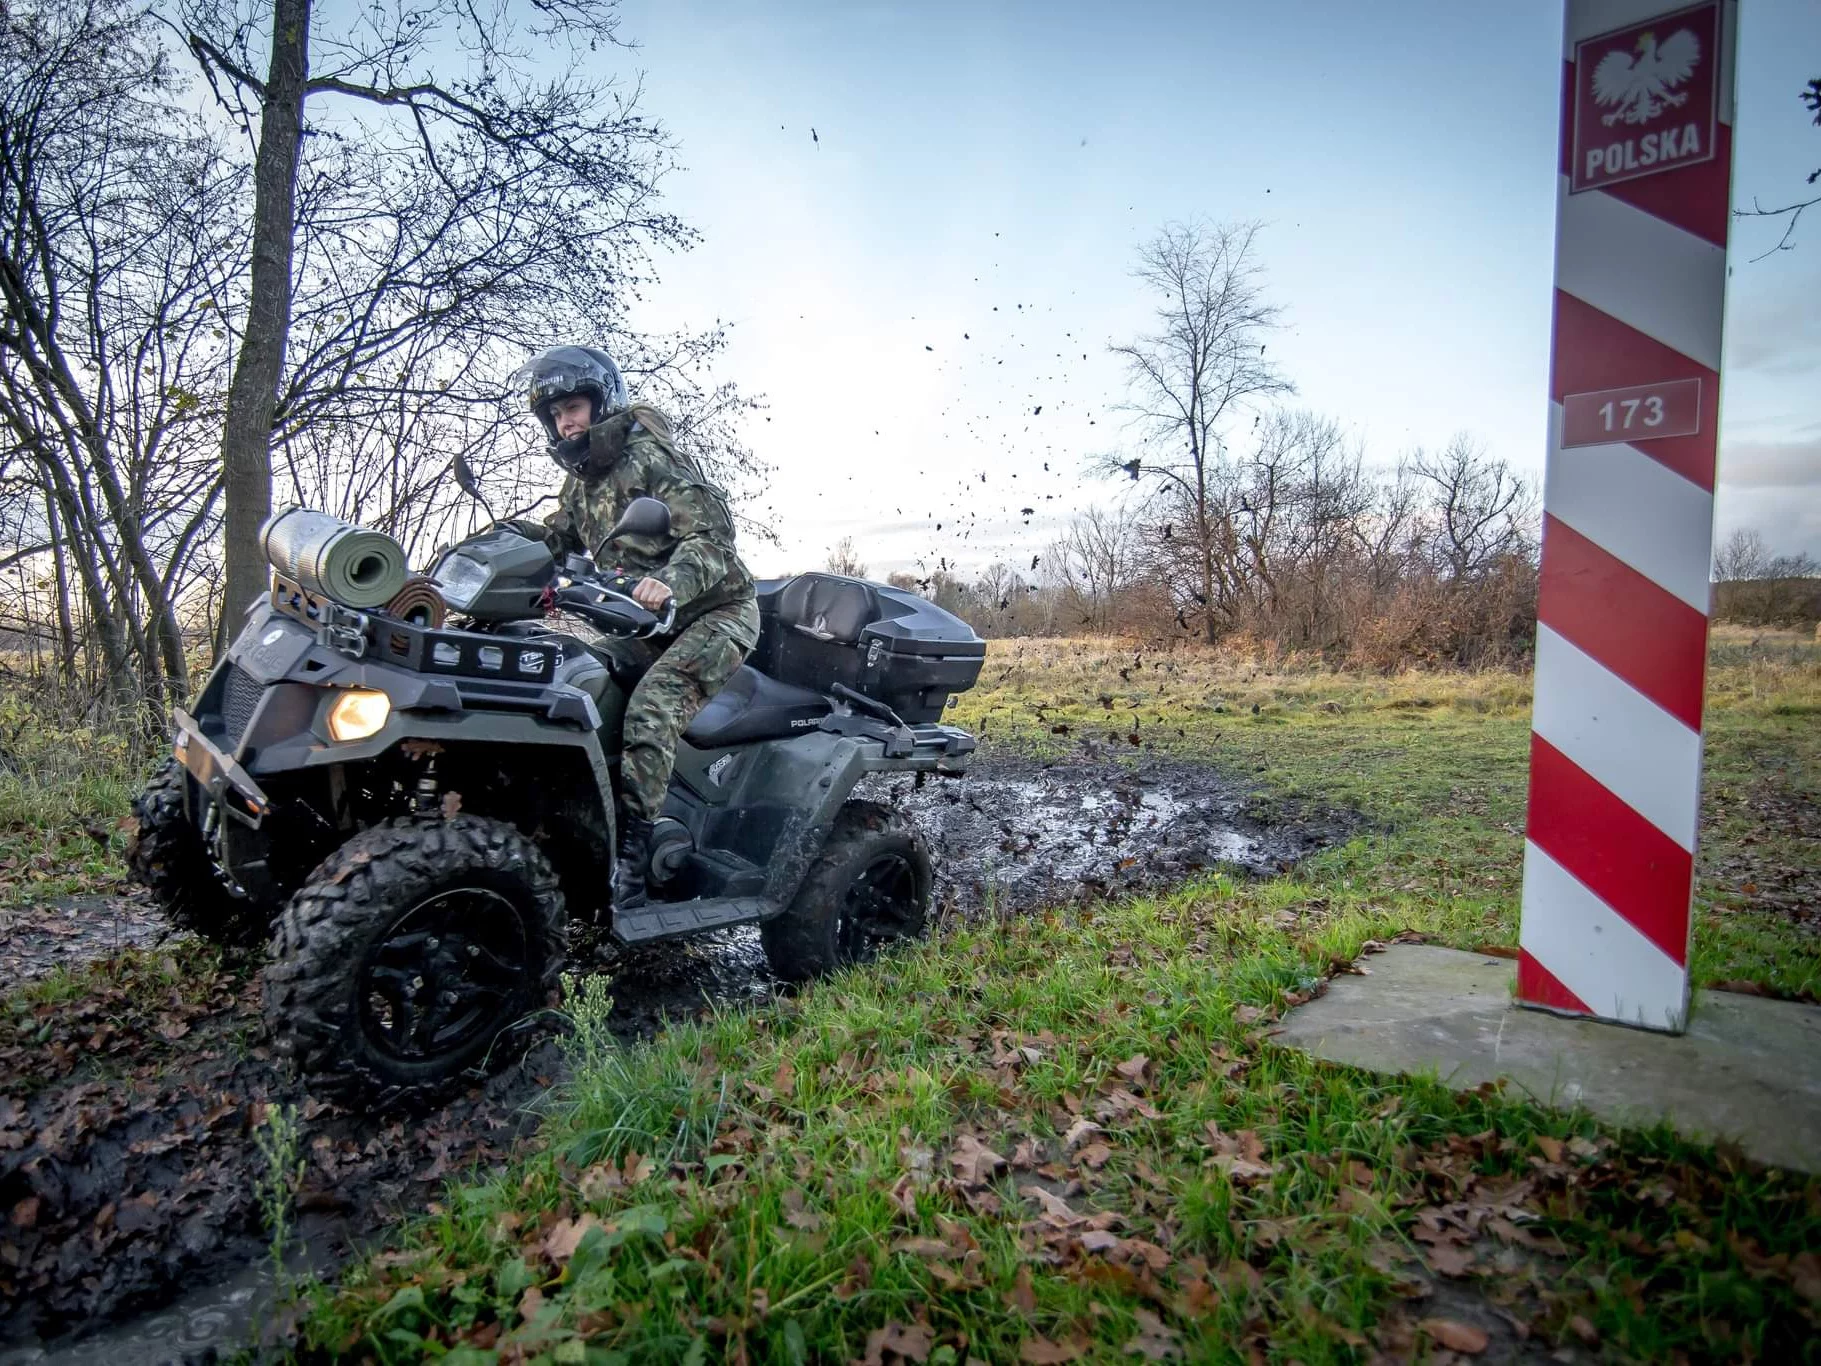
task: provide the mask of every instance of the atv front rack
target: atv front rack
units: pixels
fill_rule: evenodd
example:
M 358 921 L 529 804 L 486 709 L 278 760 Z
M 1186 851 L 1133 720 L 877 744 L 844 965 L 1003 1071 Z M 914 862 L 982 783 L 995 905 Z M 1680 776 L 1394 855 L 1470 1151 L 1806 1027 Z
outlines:
M 271 592 L 271 604 L 280 613 L 315 631 L 319 643 L 354 660 L 369 659 L 420 673 L 533 684 L 549 684 L 565 658 L 561 644 L 530 639 L 507 638 L 414 625 L 377 612 L 356 611 L 313 593 L 275 572 Z

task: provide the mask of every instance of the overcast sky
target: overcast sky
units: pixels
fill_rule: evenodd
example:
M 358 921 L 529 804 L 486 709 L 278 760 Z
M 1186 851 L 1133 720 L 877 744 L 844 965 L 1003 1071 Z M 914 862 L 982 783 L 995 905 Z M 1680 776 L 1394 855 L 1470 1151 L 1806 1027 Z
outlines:
M 1106 348 L 1145 329 L 1151 304 L 1129 274 L 1138 242 L 1170 219 L 1262 219 L 1261 256 L 1288 325 L 1271 345 L 1309 407 L 1342 419 L 1381 461 L 1464 429 L 1540 480 L 1544 445 L 1560 69 L 1560 4 L 1154 3 L 735 3 L 731 0 L 624 0 L 624 36 L 638 43 L 646 109 L 675 136 L 683 168 L 665 184 L 670 206 L 705 235 L 697 250 L 662 262 L 649 325 L 734 324 L 723 373 L 770 403 L 749 429 L 752 447 L 777 470 L 764 499 L 784 545 L 748 554 L 762 574 L 812 567 L 849 534 L 874 573 L 943 559 L 974 571 L 997 557 L 1026 564 L 1075 509 L 1126 491 L 1082 474 L 1088 456 L 1121 446 L 1122 369 Z M 1719 530 L 1755 525 L 1778 552 L 1821 548 L 1821 211 L 1800 225 L 1797 250 L 1750 261 L 1775 243 L 1781 225 L 1735 222 L 1723 405 Z M 1796 95 L 1821 69 L 1821 7 L 1812 0 L 1746 0 L 1742 7 L 1734 203 L 1788 203 L 1821 161 L 1821 139 Z

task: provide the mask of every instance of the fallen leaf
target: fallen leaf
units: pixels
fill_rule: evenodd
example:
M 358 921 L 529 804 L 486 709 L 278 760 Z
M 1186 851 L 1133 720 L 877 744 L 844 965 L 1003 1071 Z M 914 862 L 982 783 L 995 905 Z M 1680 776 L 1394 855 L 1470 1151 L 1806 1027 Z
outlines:
M 1715 983 L 1708 989 L 1718 991 L 1756 996 L 1764 996 L 1768 994 L 1763 985 L 1755 981 L 1734 979 Z
M 1020 1344 L 1019 1359 L 1030 1366 L 1050 1366 L 1079 1359 L 1082 1354 L 1082 1348 L 1074 1343 L 1058 1343 L 1040 1336 L 1026 1339 Z
M 1086 1118 L 1080 1118 L 1070 1127 L 1065 1138 L 1065 1147 L 1071 1150 L 1088 1137 L 1105 1132 L 1101 1126 Z
M 1118 1235 L 1099 1230 L 1090 1230 L 1082 1234 L 1079 1240 L 1082 1247 L 1089 1252 L 1105 1252 L 1117 1248 L 1121 1241 Z
M 1031 1274 L 1028 1265 L 1020 1263 L 1012 1290 L 1004 1294 L 1002 1298 L 1007 1308 L 1028 1317 L 1036 1311 L 1036 1302 Z
M 989 1181 L 1007 1166 L 1006 1159 L 982 1143 L 973 1135 L 963 1134 L 957 1141 L 949 1159 L 959 1178 L 966 1183 L 981 1184 Z
M 1448 1319 L 1436 1318 L 1425 1318 L 1419 1322 L 1418 1328 L 1445 1348 L 1469 1355 L 1476 1355 L 1484 1351 L 1489 1343 L 1488 1335 L 1483 1331 L 1471 1325 Z
M 1178 1344 L 1179 1334 L 1149 1310 L 1139 1307 L 1133 1310 L 1141 1331 L 1139 1335 L 1124 1345 L 1125 1355 L 1140 1355 L 1150 1360 L 1164 1360 L 1183 1355 Z
M 954 1250 L 942 1240 L 926 1236 L 902 1238 L 890 1246 L 893 1252 L 904 1252 L 916 1257 L 931 1259 L 946 1259 L 955 1255 Z
M 1431 1249 L 1428 1259 L 1430 1265 L 1441 1274 L 1454 1278 L 1460 1278 L 1468 1276 L 1476 1262 L 1472 1250 L 1452 1243 L 1439 1243 Z
M 791 1227 L 807 1232 L 813 1232 L 819 1229 L 823 1221 L 820 1215 L 806 1208 L 803 1194 L 795 1188 L 786 1191 L 781 1201 L 784 1211 L 785 1220 Z
M 1115 1066 L 1114 1070 L 1119 1075 L 1134 1083 L 1141 1082 L 1150 1063 L 1149 1057 L 1140 1053 Z
M 1106 1143 L 1096 1141 L 1082 1148 L 1076 1155 L 1078 1161 L 1091 1169 L 1100 1170 L 1112 1156 L 1112 1150 Z
M 1108 1088 L 1104 1099 L 1096 1106 L 1096 1114 L 1103 1118 L 1122 1118 L 1134 1112 L 1145 1119 L 1158 1120 L 1164 1116 L 1149 1103 L 1122 1087 Z
M 544 1297 L 540 1288 L 534 1284 L 525 1291 L 519 1303 L 518 1312 L 522 1322 L 529 1323 L 536 1319 L 544 1306 Z
M 584 1171 L 578 1181 L 578 1188 L 585 1201 L 599 1201 L 605 1199 L 610 1192 L 622 1189 L 625 1183 L 620 1169 L 610 1162 L 592 1166 Z
M 22 1199 L 16 1203 L 11 1212 L 11 1221 L 14 1226 L 21 1229 L 31 1229 L 36 1225 L 41 1203 L 38 1196 L 30 1196 Z
M 1793 1258 L 1790 1265 L 1792 1285 L 1804 1298 L 1817 1305 L 1821 1305 L 1821 1257 L 1812 1251 L 1803 1251 Z
M 451 790 L 444 794 L 441 805 L 442 813 L 445 819 L 453 819 L 462 809 L 462 798 L 459 792 Z
M 1039 1185 L 1029 1184 L 1019 1188 L 1019 1194 L 1035 1200 L 1044 1207 L 1046 1217 L 1060 1222 L 1066 1226 L 1082 1222 L 1084 1217 L 1078 1214 L 1060 1197 Z
M 590 1228 L 605 1228 L 597 1216 L 591 1213 L 585 1213 L 578 1218 L 559 1220 L 546 1234 L 540 1246 L 543 1256 L 558 1266 L 565 1265 L 573 1255 L 582 1238 Z
M 1592 1161 L 1603 1155 L 1605 1147 L 1601 1144 L 1578 1135 L 1569 1140 L 1566 1146 L 1569 1153 L 1585 1161 Z
M 920 1324 L 905 1326 L 894 1321 L 868 1335 L 864 1360 L 870 1366 L 882 1366 L 884 1351 L 890 1351 L 910 1361 L 923 1362 L 928 1359 L 933 1345 L 928 1328 Z
M 1549 1162 L 1558 1164 L 1563 1161 L 1564 1153 L 1564 1146 L 1562 1141 L 1547 1135 L 1537 1135 L 1535 1140 L 1538 1148 Z

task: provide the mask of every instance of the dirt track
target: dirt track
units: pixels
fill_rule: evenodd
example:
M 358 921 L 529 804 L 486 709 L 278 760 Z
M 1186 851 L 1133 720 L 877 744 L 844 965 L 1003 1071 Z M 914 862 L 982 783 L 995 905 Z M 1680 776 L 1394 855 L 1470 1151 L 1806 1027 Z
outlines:
M 331 1266 L 400 1215 L 423 1209 L 445 1176 L 496 1162 L 535 1128 L 538 1103 L 561 1078 L 561 1057 L 549 1041 L 435 1114 L 377 1122 L 312 1102 L 284 1077 L 261 1043 L 256 976 L 229 971 L 188 1004 L 95 1010 L 74 1002 L 13 1019 L 0 1041 L 7 1086 L 0 1102 L 0 1260 L 0 1362 L 80 1358 L 86 1366 L 190 1355 L 244 1333 L 257 1292 L 247 1273 L 266 1253 L 255 1195 L 254 1123 L 268 1104 L 295 1103 L 304 1121 L 300 1235 L 313 1262 Z M 937 857 L 940 915 L 966 919 L 1169 884 L 1217 863 L 1259 875 L 1275 872 L 1348 831 L 1345 818 L 1266 806 L 1230 778 L 1203 766 L 1152 761 L 1133 766 L 1077 759 L 1049 763 L 987 754 L 964 781 L 879 781 L 864 794 L 901 804 L 927 832 Z M 611 964 L 617 1021 L 628 1039 L 711 1004 L 762 999 L 775 990 L 751 929 L 705 941 L 646 949 Z M 80 930 L 8 935 L 4 959 L 13 981 L 73 957 L 77 940 L 106 954 L 117 931 L 83 934 L 82 915 L 60 909 L 54 920 Z M 138 901 L 116 908 L 86 907 L 97 927 L 113 915 L 139 942 L 149 909 Z

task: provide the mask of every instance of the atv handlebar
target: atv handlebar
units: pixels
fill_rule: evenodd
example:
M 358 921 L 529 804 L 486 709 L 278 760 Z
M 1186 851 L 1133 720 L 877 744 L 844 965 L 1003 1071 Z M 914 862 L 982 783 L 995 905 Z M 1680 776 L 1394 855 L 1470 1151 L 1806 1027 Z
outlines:
M 667 635 L 674 629 L 676 616 L 675 598 L 668 600 L 660 613 L 653 613 L 635 600 L 628 591 L 611 585 L 628 580 L 629 575 L 598 576 L 583 582 L 573 582 L 557 589 L 552 598 L 556 605 L 578 613 L 595 625 L 613 634 L 637 638 Z

